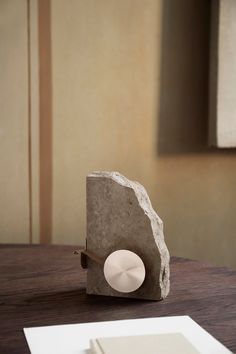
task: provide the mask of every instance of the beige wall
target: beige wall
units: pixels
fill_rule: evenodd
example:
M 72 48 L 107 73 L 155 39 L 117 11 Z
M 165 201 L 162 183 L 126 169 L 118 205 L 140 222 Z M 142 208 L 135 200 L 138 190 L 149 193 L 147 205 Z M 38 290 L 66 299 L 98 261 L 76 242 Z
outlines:
M 167 242 L 172 254 L 211 261 L 217 264 L 236 265 L 236 231 L 235 204 L 236 156 L 234 152 L 221 152 L 209 150 L 206 145 L 207 133 L 207 96 L 209 13 L 209 4 L 204 1 L 158 1 L 126 0 L 75 1 L 52 0 L 53 107 L 53 162 L 53 243 L 82 244 L 85 239 L 85 175 L 92 170 L 118 170 L 129 178 L 138 180 L 146 186 L 155 207 L 164 221 Z
M 53 87 L 54 134 L 53 138 L 54 150 L 54 192 L 54 225 L 53 242 L 81 243 L 85 240 L 85 175 L 93 170 L 118 170 L 131 178 L 135 178 L 149 185 L 154 176 L 152 170 L 153 141 L 156 129 L 157 85 L 156 75 L 159 57 L 157 52 L 156 41 L 160 34 L 157 24 L 157 15 L 159 8 L 153 1 L 144 6 L 142 1 L 101 1 L 52 1 L 52 29 Z
M 53 243 L 74 244 L 84 244 L 86 234 L 85 213 L 85 176 L 93 170 L 118 170 L 129 178 L 138 180 L 145 186 L 150 195 L 153 205 L 164 221 L 166 240 L 172 255 L 202 259 L 221 265 L 236 266 L 236 217 L 236 188 L 236 155 L 234 150 L 212 150 L 207 147 L 208 52 L 210 15 L 208 2 L 201 0 L 145 0 L 69 0 L 51 0 L 53 112 Z M 29 131 L 32 141 L 32 167 L 32 238 L 34 242 L 39 241 L 39 130 L 37 65 L 37 20 L 31 16 L 31 105 L 31 132 L 27 124 L 27 85 L 26 22 L 25 1 L 18 1 L 16 18 L 16 1 L 11 9 L 8 1 L 1 0 L 0 6 L 6 6 L 10 18 L 3 17 L 9 27 L 4 35 L 6 48 L 1 53 L 1 108 L 1 179 L 0 242 L 29 242 L 28 225 L 29 206 L 28 155 L 27 135 Z M 31 11 L 37 11 L 36 1 L 31 0 Z M 19 24 L 19 28 L 12 24 Z
M 14 1 L 2 0 L 0 2 L 0 204 L 0 242 L 29 242 L 29 213 L 28 144 L 28 76 L 27 53 L 27 0 Z
M 37 0 L 0 0 L 0 113 L 0 221 L 0 242 L 9 243 L 20 243 L 39 242 L 39 143 L 38 70 L 38 41 Z

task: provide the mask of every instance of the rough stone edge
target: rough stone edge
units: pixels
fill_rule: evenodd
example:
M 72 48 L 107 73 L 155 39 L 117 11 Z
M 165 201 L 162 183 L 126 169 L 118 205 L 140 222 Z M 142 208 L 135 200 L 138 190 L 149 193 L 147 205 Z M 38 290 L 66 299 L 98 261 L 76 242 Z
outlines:
M 168 295 L 170 286 L 169 279 L 169 265 L 170 257 L 169 252 L 165 243 L 163 231 L 163 222 L 157 214 L 153 208 L 149 197 L 145 188 L 138 182 L 129 180 L 129 179 L 119 173 L 114 171 L 110 172 L 106 171 L 94 171 L 87 176 L 88 178 L 92 177 L 105 178 L 109 178 L 121 185 L 125 187 L 130 188 L 133 190 L 141 208 L 142 208 L 146 216 L 149 218 L 154 238 L 155 243 L 160 253 L 161 265 L 159 282 L 161 290 L 161 298 L 164 298 Z M 159 232 L 158 227 L 160 228 L 161 232 Z

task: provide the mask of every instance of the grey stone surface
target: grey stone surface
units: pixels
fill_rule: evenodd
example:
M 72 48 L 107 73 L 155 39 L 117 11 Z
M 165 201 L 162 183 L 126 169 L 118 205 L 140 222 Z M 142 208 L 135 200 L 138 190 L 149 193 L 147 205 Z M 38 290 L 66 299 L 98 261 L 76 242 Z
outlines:
M 163 223 L 152 207 L 150 200 L 144 187 L 137 182 L 131 181 L 117 172 L 95 172 L 87 176 L 87 250 L 94 253 L 105 261 L 105 260 L 110 253 L 120 249 L 127 249 L 134 252 L 140 256 L 144 263 L 146 271 L 146 276 L 144 282 L 140 288 L 133 292 L 129 293 L 120 293 L 110 287 L 106 281 L 103 274 L 103 267 L 90 259 L 88 261 L 87 284 L 87 294 L 94 294 L 157 300 L 167 297 L 169 290 L 169 253 L 164 240 L 163 229 Z

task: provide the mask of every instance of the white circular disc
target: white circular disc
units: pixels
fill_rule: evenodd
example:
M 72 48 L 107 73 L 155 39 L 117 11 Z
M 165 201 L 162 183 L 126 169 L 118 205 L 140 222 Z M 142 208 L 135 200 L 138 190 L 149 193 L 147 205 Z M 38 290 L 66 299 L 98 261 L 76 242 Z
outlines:
M 145 278 L 145 267 L 143 262 L 141 258 L 135 253 L 128 250 L 117 250 L 109 255 L 106 260 L 104 264 L 104 275 L 106 280 L 111 287 L 117 291 L 127 293 L 132 292 L 138 289 L 142 284 Z

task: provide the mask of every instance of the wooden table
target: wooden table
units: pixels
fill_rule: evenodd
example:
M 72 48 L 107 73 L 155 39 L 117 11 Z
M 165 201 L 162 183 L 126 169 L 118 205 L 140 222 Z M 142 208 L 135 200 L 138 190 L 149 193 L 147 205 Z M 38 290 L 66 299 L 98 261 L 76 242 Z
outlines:
M 66 246 L 55 246 L 1 245 L 0 250 L 0 354 L 22 354 L 30 353 L 22 330 L 25 327 L 121 319 L 177 315 L 189 315 L 204 328 L 224 344 L 232 351 L 236 353 L 236 271 L 225 268 L 218 268 L 195 261 L 172 257 L 171 263 L 171 290 L 169 296 L 163 301 L 146 301 L 86 295 L 85 291 L 86 271 L 81 269 L 79 257 L 73 254 L 73 250 L 78 247 Z

